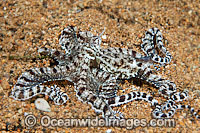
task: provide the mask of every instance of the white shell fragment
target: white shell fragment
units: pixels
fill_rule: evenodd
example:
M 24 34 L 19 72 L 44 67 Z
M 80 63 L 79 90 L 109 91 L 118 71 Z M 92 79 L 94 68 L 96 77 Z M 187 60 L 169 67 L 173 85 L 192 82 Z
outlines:
M 45 99 L 41 98 L 39 98 L 35 100 L 35 105 L 38 110 L 46 111 L 47 112 L 51 112 L 51 109 L 48 103 Z
M 102 35 L 102 39 L 106 40 L 105 39 L 107 38 L 106 35 Z
M 112 129 L 108 129 L 106 132 L 107 133 L 111 133 L 112 131 Z

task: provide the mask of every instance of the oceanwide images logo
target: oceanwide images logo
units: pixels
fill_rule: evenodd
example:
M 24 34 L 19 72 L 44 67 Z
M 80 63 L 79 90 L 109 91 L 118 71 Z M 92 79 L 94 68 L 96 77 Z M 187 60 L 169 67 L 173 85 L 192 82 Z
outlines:
M 52 118 L 47 115 L 40 117 L 40 124 L 44 127 L 66 127 L 64 128 L 71 127 L 123 127 L 128 129 L 132 129 L 140 126 L 143 127 L 147 126 L 156 127 L 175 127 L 175 120 L 173 119 L 152 119 L 148 121 L 145 119 L 137 119 L 133 118 L 127 119 L 113 119 L 105 118 L 105 119 L 97 117 L 95 118 L 86 118 L 82 119 L 68 118 L 62 118 L 58 119 L 56 118 Z M 33 127 L 37 124 L 37 120 L 35 116 L 31 114 L 30 114 L 26 116 L 24 122 L 27 127 Z

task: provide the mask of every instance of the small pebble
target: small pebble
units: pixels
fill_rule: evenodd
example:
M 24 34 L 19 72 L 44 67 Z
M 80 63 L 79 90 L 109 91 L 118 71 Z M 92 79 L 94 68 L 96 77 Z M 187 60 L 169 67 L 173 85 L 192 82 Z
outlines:
M 24 116 L 26 116 L 30 114 L 26 112 L 25 113 L 24 111 Z
M 108 129 L 106 132 L 107 133 L 111 133 L 112 131 L 112 129 Z
M 19 109 L 18 112 L 20 114 L 22 114 L 22 109 Z
M 106 129 L 106 133 L 112 133 L 112 129 L 108 129 L 107 131 Z
M 38 110 L 46 111 L 47 112 L 51 112 L 51 109 L 48 103 L 45 99 L 41 98 L 39 98 L 35 100 L 35 105 Z
M 106 35 L 102 35 L 102 39 L 106 40 L 105 39 L 107 38 Z

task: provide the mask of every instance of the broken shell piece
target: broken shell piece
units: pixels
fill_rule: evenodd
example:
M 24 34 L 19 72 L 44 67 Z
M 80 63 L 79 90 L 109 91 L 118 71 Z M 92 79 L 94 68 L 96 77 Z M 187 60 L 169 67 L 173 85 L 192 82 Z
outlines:
M 106 132 L 107 133 L 111 133 L 112 131 L 112 129 L 108 129 Z
M 51 112 L 51 109 L 48 103 L 45 99 L 41 98 L 39 98 L 35 100 L 35 105 L 38 110 L 46 111 L 47 112 Z

